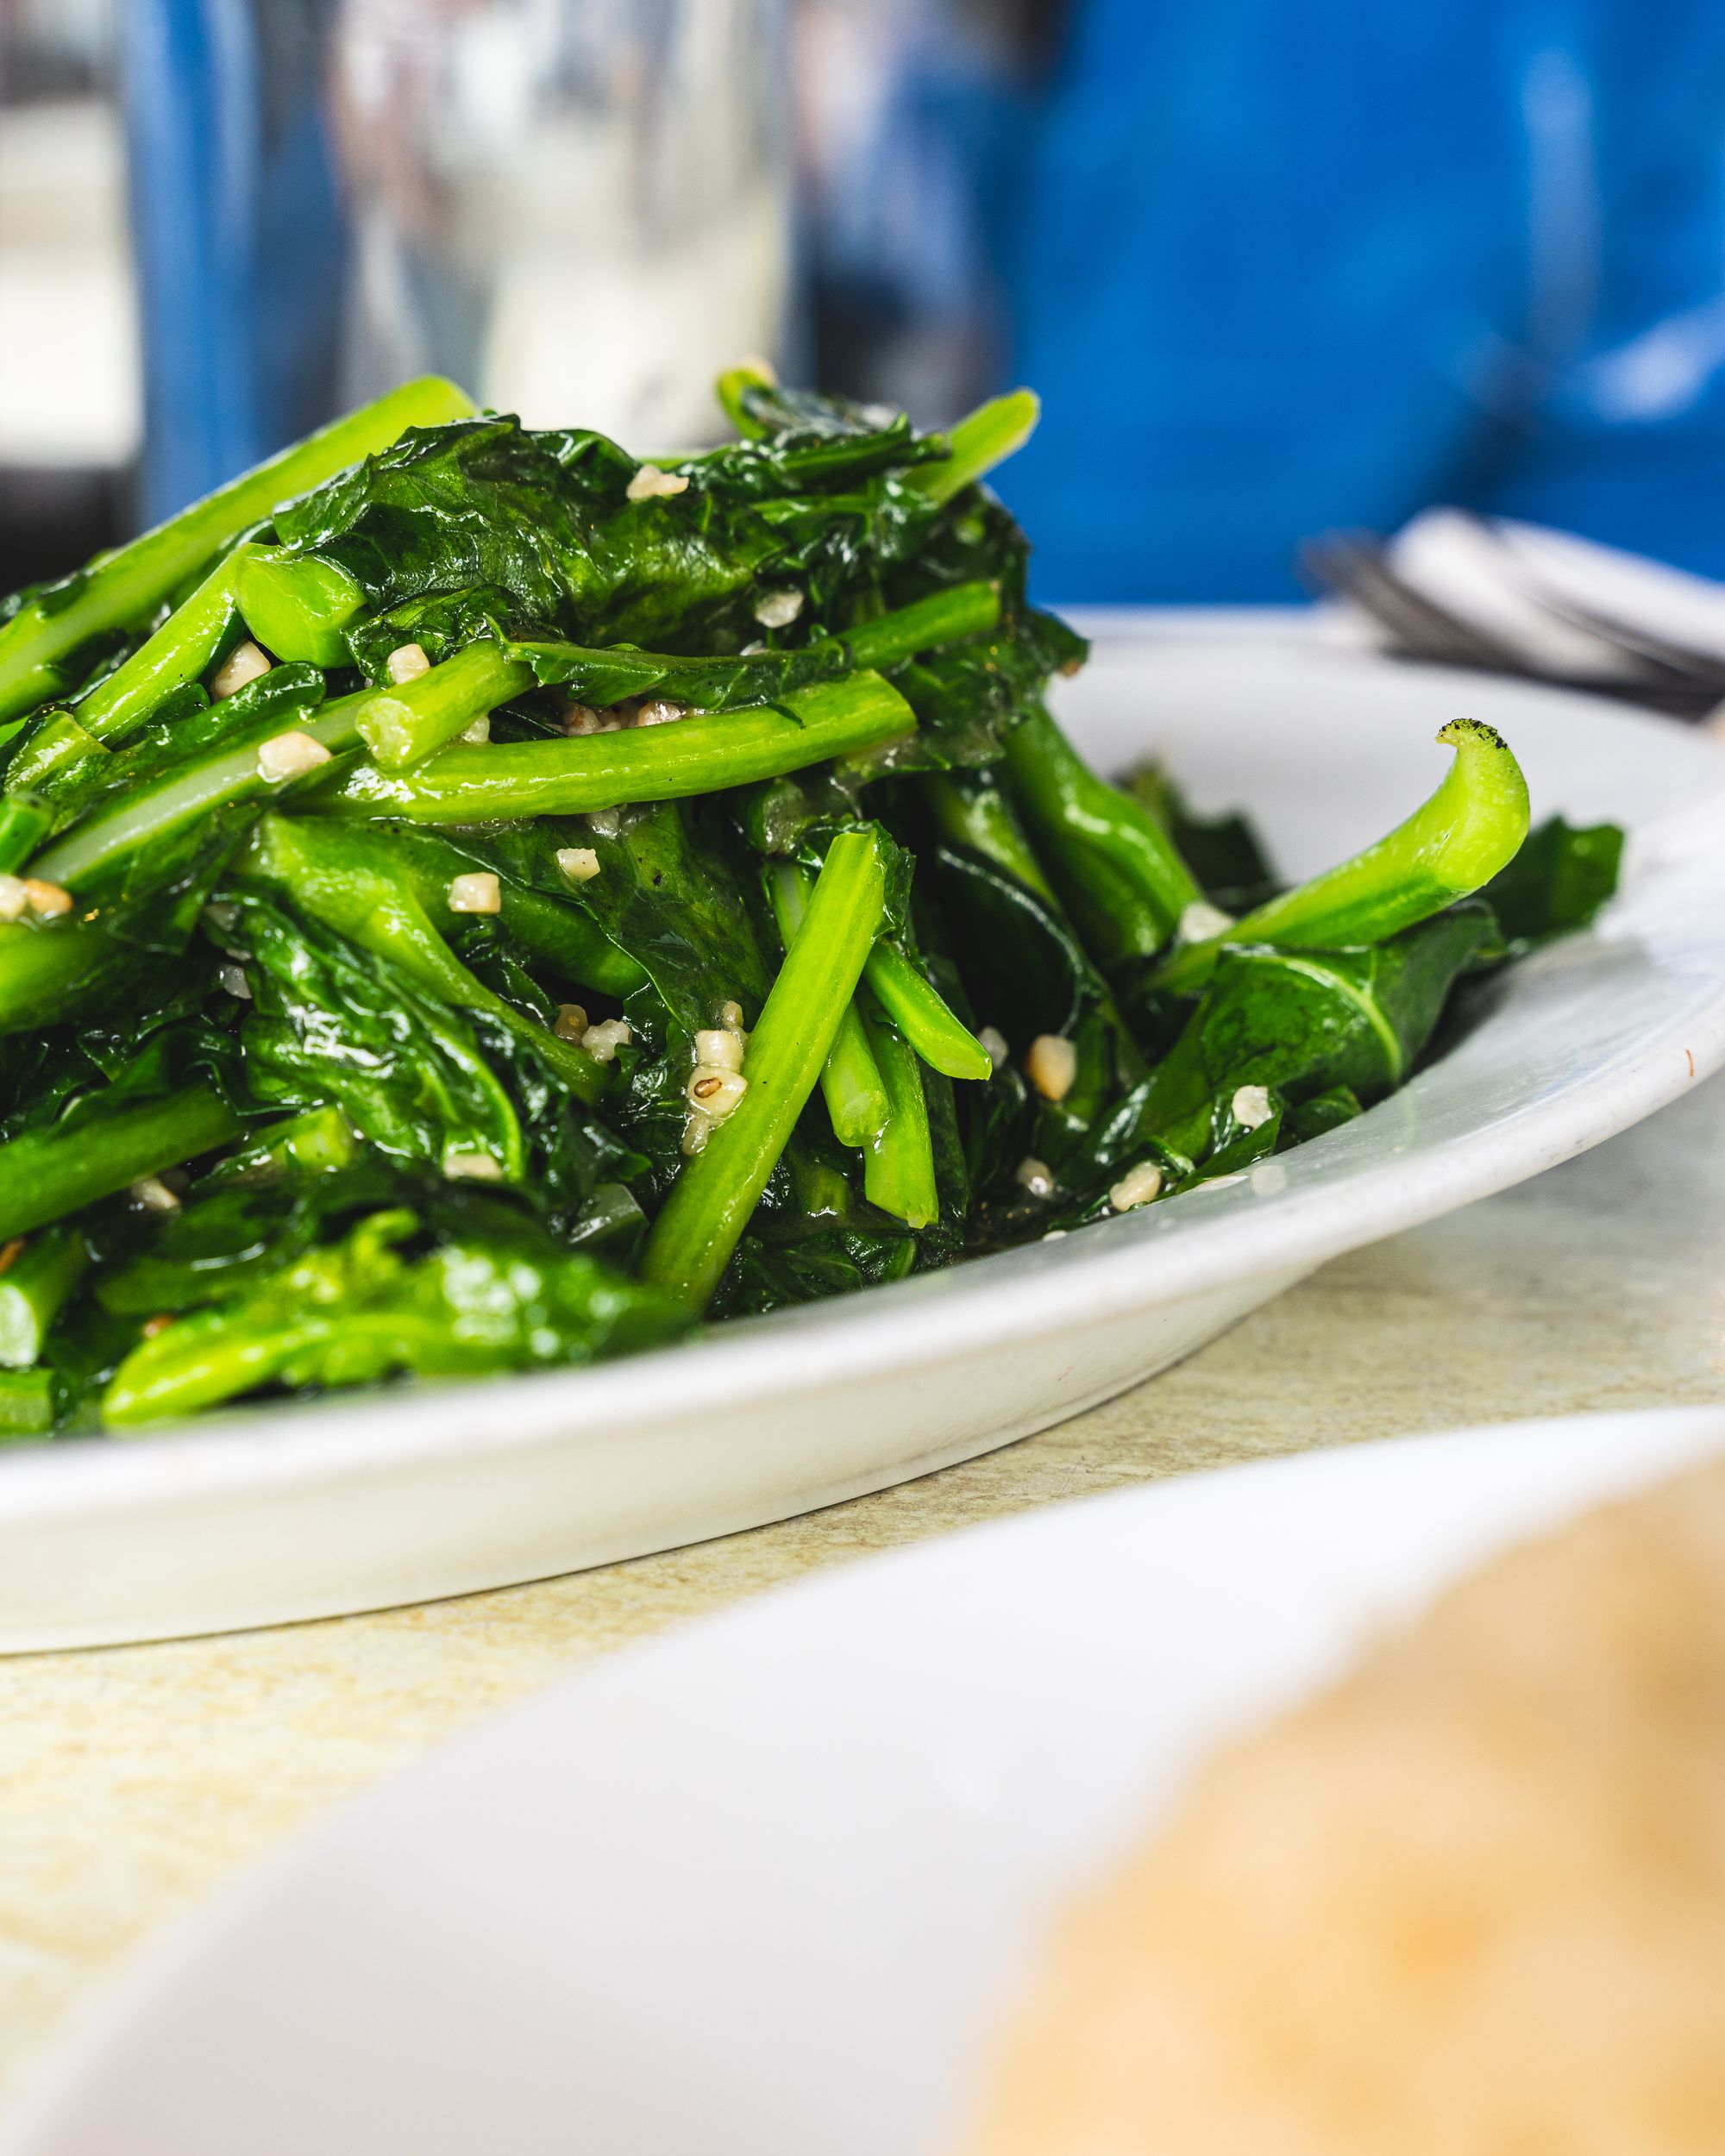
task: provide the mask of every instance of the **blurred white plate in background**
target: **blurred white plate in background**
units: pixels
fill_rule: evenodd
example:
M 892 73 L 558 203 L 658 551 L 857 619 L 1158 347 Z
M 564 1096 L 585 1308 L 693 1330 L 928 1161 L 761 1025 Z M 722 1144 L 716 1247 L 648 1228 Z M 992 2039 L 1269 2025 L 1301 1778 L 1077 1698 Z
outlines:
M 0 1651 L 216 1630 L 423 1600 L 573 1570 L 744 1528 L 888 1486 L 1039 1430 L 1167 1366 L 1329 1257 L 1527 1178 L 1648 1114 L 1725 1059 L 1725 753 L 1672 723 L 1557 690 L 1324 649 L 1272 624 L 1276 641 L 1187 642 L 1157 636 L 1155 617 L 1124 617 L 1058 701 L 1077 741 L 1105 771 L 1161 753 L 1202 807 L 1247 806 L 1290 874 L 1320 868 L 1391 825 L 1432 790 L 1446 761 L 1433 736 L 1458 712 L 1499 725 L 1525 762 L 1537 813 L 1622 820 L 1634 832 L 1627 889 L 1591 933 L 1554 948 L 1505 977 L 1489 1017 L 1407 1088 L 1353 1124 L 1264 1167 L 1236 1188 L 1197 1192 L 1070 1236 L 862 1294 L 720 1329 L 702 1344 L 593 1369 L 256 1409 L 150 1438 L 18 1449 L 0 1458 Z
M 1534 1423 L 1238 1467 L 1023 1516 L 794 1587 L 617 1658 L 528 1704 L 347 1810 L 149 1959 L 61 2056 L 0 2146 L 4 2156 L 934 2156 L 976 2082 L 999 2015 L 1051 1910 L 1178 1787 L 1207 1749 L 1339 1671 L 1364 1637 L 1507 1544 L 1725 1445 L 1725 1407 Z

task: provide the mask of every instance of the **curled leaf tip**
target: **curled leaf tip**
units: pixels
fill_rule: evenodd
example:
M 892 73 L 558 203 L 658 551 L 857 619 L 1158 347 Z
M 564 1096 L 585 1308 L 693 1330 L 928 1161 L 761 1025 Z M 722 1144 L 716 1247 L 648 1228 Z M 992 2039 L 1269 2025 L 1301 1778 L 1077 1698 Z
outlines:
M 1497 730 L 1488 724 L 1471 718 L 1458 718 L 1446 724 L 1434 738 L 1440 744 L 1458 745 L 1461 742 L 1470 740 L 1496 750 L 1505 750 L 1508 745 Z

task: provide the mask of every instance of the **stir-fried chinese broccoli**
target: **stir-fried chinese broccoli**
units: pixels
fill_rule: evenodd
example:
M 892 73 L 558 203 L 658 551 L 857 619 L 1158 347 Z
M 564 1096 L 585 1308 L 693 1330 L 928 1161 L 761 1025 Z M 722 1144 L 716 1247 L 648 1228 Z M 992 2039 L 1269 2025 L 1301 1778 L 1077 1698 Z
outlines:
M 1239 819 L 1201 823 L 1154 769 L 1111 785 L 1076 755 L 1044 701 L 1051 678 L 1082 663 L 1082 641 L 1026 599 L 1026 541 L 982 481 L 1035 423 L 1032 398 L 999 398 L 944 436 L 737 368 L 718 387 L 737 438 L 705 454 L 643 463 L 595 433 L 527 430 L 436 380 L 409 384 L 85 570 L 0 607 L 0 1438 L 143 1425 L 249 1395 L 570 1364 L 681 1338 L 696 1325 L 887 1281 L 1155 1200 L 1333 1127 L 1407 1079 L 1463 981 L 1589 918 L 1615 887 L 1620 834 L 1548 823 L 1531 838 L 1522 775 L 1496 733 L 1461 718 L 1441 732 L 1453 759 L 1428 802 L 1351 861 L 1284 890 Z

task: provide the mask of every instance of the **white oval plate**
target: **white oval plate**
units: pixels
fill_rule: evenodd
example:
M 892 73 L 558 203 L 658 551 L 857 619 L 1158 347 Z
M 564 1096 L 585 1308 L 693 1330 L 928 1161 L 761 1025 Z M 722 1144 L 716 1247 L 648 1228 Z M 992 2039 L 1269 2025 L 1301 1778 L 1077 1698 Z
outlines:
M 1163 753 L 1202 806 L 1248 805 L 1290 874 L 1321 867 L 1395 822 L 1433 786 L 1445 761 L 1432 736 L 1459 711 L 1499 724 L 1525 762 L 1537 812 L 1623 820 L 1634 834 L 1626 890 L 1596 928 L 1511 973 L 1489 1018 L 1389 1102 L 1229 1188 L 1198 1192 L 1074 1235 L 866 1294 L 733 1326 L 696 1344 L 588 1371 L 359 1396 L 213 1418 L 157 1438 L 20 1449 L 0 1459 L 0 1651 L 108 1642 L 302 1619 L 442 1596 L 556 1573 L 725 1533 L 887 1487 L 1038 1430 L 1164 1368 L 1327 1258 L 1536 1174 L 1649 1113 L 1725 1058 L 1725 754 L 1670 723 L 1565 693 L 1293 642 L 1184 643 L 1117 632 L 1062 698 L 1062 715 L 1101 768 Z
M 1171 1796 L 1204 1751 L 1344 1668 L 1368 1628 L 1407 1612 L 1496 1549 L 1725 1445 L 1725 1408 L 1708 1407 L 1528 1424 L 1255 1463 L 1024 1515 L 792 1588 L 621 1656 L 531 1702 L 368 1797 L 272 1865 L 139 1966 L 52 2065 L 1 2145 L 6 2156 L 932 2156 L 974 2091 L 999 2015 L 1052 1907 Z

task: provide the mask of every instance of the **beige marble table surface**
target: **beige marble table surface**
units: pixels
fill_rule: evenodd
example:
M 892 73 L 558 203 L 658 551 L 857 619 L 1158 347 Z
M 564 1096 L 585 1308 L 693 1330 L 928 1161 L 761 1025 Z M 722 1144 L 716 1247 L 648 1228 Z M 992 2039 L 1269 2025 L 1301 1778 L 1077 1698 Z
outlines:
M 132 1950 L 298 1828 L 499 1707 L 613 1648 L 810 1570 L 1013 1511 L 1233 1460 L 1518 1416 L 1725 1400 L 1725 1079 L 1585 1157 L 1469 1211 L 1334 1263 L 1176 1369 L 1093 1412 L 992 1456 L 870 1499 L 714 1544 L 513 1590 L 377 1615 L 207 1640 L 0 1661 L 0 2087 L 11 2084 L 87 1992 Z

